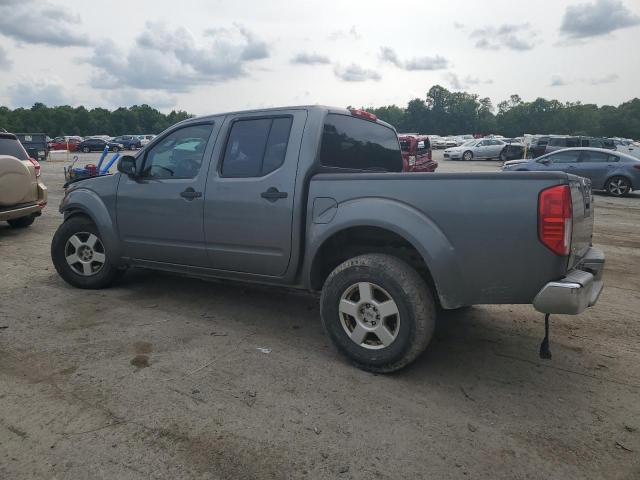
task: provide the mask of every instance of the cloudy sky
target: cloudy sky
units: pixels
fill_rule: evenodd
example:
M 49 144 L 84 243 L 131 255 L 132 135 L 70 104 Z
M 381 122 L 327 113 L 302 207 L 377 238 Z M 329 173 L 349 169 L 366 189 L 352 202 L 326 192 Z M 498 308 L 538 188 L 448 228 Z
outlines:
M 434 84 L 491 97 L 495 104 L 516 92 L 526 101 L 540 97 L 614 105 L 640 95 L 640 0 L 539 0 L 535 3 L 512 0 L 404 0 L 390 1 L 234 0 L 125 1 L 39 0 L 0 0 L 0 106 L 29 106 L 37 101 L 52 105 L 62 104 L 111 107 L 147 103 L 164 111 L 177 108 L 200 114 L 266 106 L 312 104 L 380 106 L 390 104 L 406 105 L 409 99 L 422 96 Z

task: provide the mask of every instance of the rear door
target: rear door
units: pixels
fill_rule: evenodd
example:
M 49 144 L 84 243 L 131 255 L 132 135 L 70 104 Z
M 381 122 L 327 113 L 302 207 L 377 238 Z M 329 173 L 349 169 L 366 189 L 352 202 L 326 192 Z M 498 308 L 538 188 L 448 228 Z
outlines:
M 576 167 L 576 174 L 590 179 L 593 187 L 597 189 L 602 189 L 606 180 L 617 166 L 618 157 L 607 153 L 585 150 L 580 153 L 579 161 Z
M 209 267 L 221 270 L 272 276 L 281 276 L 285 274 L 290 258 L 295 186 L 299 152 L 307 116 L 306 110 L 283 110 L 269 115 L 239 114 L 227 116 L 223 129 L 224 141 L 219 142 L 214 152 L 215 168 L 210 168 L 204 207 L 204 231 Z

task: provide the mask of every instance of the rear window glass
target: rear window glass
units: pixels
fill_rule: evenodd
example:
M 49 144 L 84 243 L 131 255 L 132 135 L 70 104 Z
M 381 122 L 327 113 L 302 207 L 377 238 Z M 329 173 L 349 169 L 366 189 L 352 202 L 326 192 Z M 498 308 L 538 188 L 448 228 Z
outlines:
M 402 160 L 399 143 L 396 133 L 392 129 L 380 124 L 345 115 L 335 114 L 328 114 L 325 122 L 320 155 L 320 162 L 322 166 L 356 170 L 381 171 L 398 172 L 402 170 Z
M 18 140 L 14 139 L 4 138 L 0 138 L 0 155 L 7 155 L 12 156 L 20 160 L 26 160 L 29 158 L 25 150 Z
M 428 139 L 426 139 L 418 142 L 417 149 L 417 154 L 419 155 L 423 155 L 428 153 L 430 149 L 430 143 Z
M 410 151 L 411 142 L 407 140 L 399 140 L 400 144 L 401 150 L 406 152 Z

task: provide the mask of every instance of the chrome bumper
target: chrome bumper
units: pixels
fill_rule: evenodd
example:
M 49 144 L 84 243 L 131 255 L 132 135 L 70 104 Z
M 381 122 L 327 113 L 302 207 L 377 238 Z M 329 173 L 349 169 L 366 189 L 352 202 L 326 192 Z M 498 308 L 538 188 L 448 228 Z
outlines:
M 547 283 L 535 297 L 533 303 L 534 308 L 542 313 L 559 314 L 578 314 L 596 303 L 603 288 L 603 273 L 605 260 L 604 253 L 599 249 L 591 247 L 583 259 L 574 269 L 570 270 L 564 278 L 558 281 Z

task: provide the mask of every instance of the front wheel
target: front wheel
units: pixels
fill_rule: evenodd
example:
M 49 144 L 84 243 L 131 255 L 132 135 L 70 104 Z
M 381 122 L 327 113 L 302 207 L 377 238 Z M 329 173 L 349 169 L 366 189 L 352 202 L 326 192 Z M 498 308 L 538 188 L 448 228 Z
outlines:
M 83 153 L 88 153 L 90 152 L 90 148 L 88 147 L 83 147 L 82 150 Z
M 117 152 L 119 151 L 119 147 L 113 147 L 112 150 L 113 152 Z
M 327 334 L 338 350 L 360 368 L 371 372 L 388 373 L 398 370 L 412 362 L 425 350 L 433 335 L 436 313 L 435 304 L 429 288 L 419 273 L 401 259 L 387 254 L 366 254 L 348 260 L 341 264 L 327 278 L 321 295 L 321 318 Z
M 57 272 L 67 283 L 77 288 L 90 289 L 100 289 L 108 286 L 123 272 L 116 268 L 111 257 L 104 244 L 100 233 L 94 223 L 87 218 L 78 216 L 71 218 L 58 227 L 51 244 L 51 257 Z
M 471 161 L 473 158 L 473 153 L 470 151 L 465 151 L 463 155 L 463 160 L 467 161 Z
M 626 195 L 630 192 L 631 188 L 631 183 L 627 178 L 619 176 L 615 176 L 608 180 L 605 186 L 606 191 L 612 196 L 621 197 Z
M 507 155 L 504 151 L 502 152 L 501 152 L 499 156 L 499 160 L 503 162 L 507 161 Z

